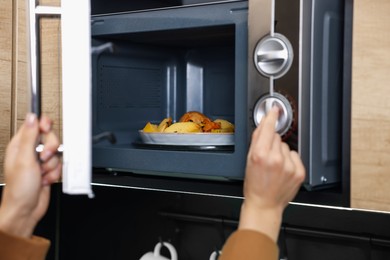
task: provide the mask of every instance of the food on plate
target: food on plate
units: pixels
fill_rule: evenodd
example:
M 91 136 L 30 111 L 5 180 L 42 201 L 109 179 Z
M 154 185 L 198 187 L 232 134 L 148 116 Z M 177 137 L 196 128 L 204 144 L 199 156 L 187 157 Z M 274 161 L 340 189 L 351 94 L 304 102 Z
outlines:
M 202 132 L 202 129 L 200 125 L 193 122 L 178 122 L 171 125 L 167 128 L 166 128 L 164 132 L 167 133 L 191 133 Z
M 158 126 L 149 122 L 148 122 L 143 129 L 143 132 L 148 133 L 158 132 Z
M 171 124 L 172 126 L 172 118 L 168 117 L 168 118 L 163 119 L 158 126 L 157 129 L 158 132 L 164 132 Z
M 180 118 L 179 122 L 193 122 L 200 125 L 202 128 L 203 132 L 210 132 L 214 129 L 220 129 L 221 127 L 222 126 L 218 123 L 214 122 L 209 118 L 203 114 L 199 112 L 195 111 L 191 111 L 186 113 Z
M 235 125 L 230 122 L 226 120 L 222 119 L 218 119 L 214 120 L 215 123 L 219 123 L 221 127 L 220 129 L 212 129 L 211 132 L 216 133 L 233 133 L 235 130 Z
M 173 123 L 172 118 L 168 117 L 163 119 L 159 124 L 155 124 L 148 122 L 143 129 L 143 132 L 148 133 L 197 133 L 201 132 L 214 133 L 232 133 L 235 131 L 235 127 L 232 123 L 227 120 L 223 119 L 217 119 L 213 121 L 202 113 L 195 111 L 191 111 L 186 113 L 180 118 L 179 122 Z

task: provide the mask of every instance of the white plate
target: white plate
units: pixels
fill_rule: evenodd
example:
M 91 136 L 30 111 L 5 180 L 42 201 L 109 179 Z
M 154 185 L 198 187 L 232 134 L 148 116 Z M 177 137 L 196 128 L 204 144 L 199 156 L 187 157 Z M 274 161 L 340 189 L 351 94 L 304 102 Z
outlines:
M 139 130 L 140 135 L 142 140 L 145 144 L 173 145 L 190 146 L 218 145 L 234 145 L 234 133 L 195 133 L 191 134 L 185 133 L 145 133 L 141 130 Z

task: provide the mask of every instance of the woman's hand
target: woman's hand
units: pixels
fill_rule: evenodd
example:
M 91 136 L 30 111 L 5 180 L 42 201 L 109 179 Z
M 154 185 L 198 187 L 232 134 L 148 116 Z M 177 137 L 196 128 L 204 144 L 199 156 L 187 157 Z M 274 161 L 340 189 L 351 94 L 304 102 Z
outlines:
M 280 136 L 275 131 L 275 127 L 279 114 L 278 108 L 273 107 L 269 113 L 263 119 L 258 127 L 253 134 L 251 144 L 247 158 L 246 174 L 244 184 L 244 194 L 245 200 L 242 206 L 239 228 L 256 230 L 266 234 L 276 241 L 279 233 L 283 211 L 290 201 L 294 198 L 302 183 L 305 177 L 305 169 L 299 156 L 295 151 L 291 151 L 286 143 L 282 142 Z
M 6 186 L 4 187 L 0 212 L 0 229 L 13 235 L 30 238 L 36 225 L 44 215 L 48 208 L 50 197 L 50 185 L 59 180 L 61 173 L 61 163 L 60 159 L 56 154 L 59 143 L 57 136 L 51 130 L 52 123 L 47 117 L 43 116 L 39 122 L 37 118 L 34 114 L 28 114 L 25 121 L 17 133 L 11 140 L 7 148 L 4 163 L 4 170 Z M 44 149 L 38 156 L 35 149 L 39 141 L 44 145 Z

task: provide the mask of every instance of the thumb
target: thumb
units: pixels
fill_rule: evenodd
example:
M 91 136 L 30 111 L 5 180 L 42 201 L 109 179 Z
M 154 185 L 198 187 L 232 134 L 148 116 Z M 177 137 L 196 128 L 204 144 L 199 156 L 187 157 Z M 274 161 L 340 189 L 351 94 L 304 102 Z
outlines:
M 37 144 L 39 136 L 39 126 L 37 117 L 35 114 L 29 113 L 27 115 L 25 120 L 18 132 L 19 144 L 20 150 L 19 148 L 20 155 L 24 158 L 26 158 L 22 156 L 26 156 L 28 158 L 32 155 L 36 156 L 35 155 L 35 147 Z

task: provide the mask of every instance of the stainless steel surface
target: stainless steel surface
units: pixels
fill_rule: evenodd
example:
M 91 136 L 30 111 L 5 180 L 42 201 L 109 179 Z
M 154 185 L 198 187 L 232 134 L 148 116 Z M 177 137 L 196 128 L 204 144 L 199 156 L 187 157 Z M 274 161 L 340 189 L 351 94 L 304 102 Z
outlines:
M 248 125 L 253 127 L 248 127 L 248 137 L 249 139 L 255 126 L 251 117 L 254 106 L 258 98 L 269 92 L 270 83 L 269 78 L 265 77 L 259 73 L 254 64 L 253 58 L 255 49 L 259 41 L 264 37 L 271 34 L 274 27 L 273 25 L 274 15 L 273 9 L 274 9 L 274 0 L 249 0 L 248 3 L 249 8 L 248 13 L 248 105 Z
M 254 63 L 258 71 L 263 75 L 267 77 L 272 77 L 275 79 L 282 77 L 289 69 L 291 67 L 293 59 L 293 51 L 292 46 L 288 39 L 281 34 L 275 33 L 274 36 L 269 35 L 263 38 L 257 45 L 255 49 L 254 56 Z
M 260 124 L 262 119 L 268 112 L 273 106 L 277 106 L 280 111 L 279 117 L 277 123 L 275 127 L 276 132 L 280 134 L 280 135 L 284 135 L 290 128 L 293 120 L 293 112 L 292 107 L 289 101 L 282 95 L 275 92 L 273 96 L 267 95 L 262 96 L 258 101 L 255 106 L 253 113 L 253 117 L 256 125 Z
M 29 58 L 29 67 L 28 83 L 30 84 L 31 98 L 30 108 L 31 112 L 36 114 L 39 118 L 41 114 L 41 93 L 40 62 L 39 56 L 40 51 L 39 38 L 39 22 L 38 24 L 35 11 L 36 5 L 36 0 L 28 0 L 27 3 L 27 20 L 28 24 L 27 28 L 28 32 Z

